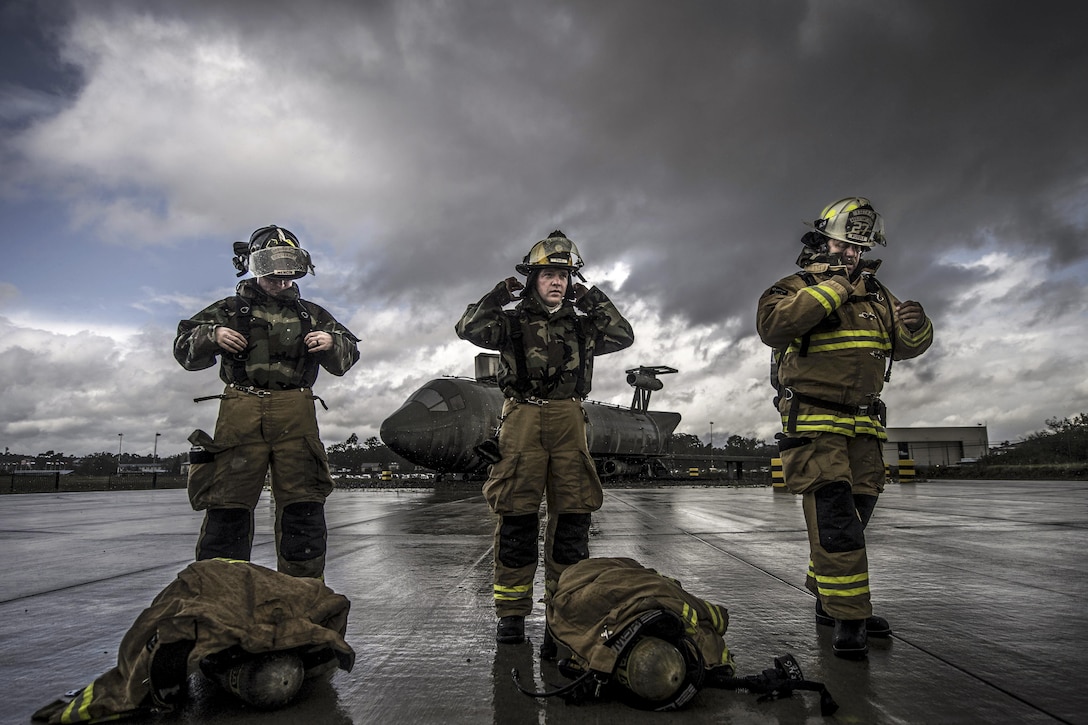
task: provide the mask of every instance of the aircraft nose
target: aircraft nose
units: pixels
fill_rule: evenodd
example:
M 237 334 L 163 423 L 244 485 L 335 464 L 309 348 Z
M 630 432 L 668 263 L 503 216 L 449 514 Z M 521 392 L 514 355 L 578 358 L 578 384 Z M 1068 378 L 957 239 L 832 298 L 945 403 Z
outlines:
M 431 445 L 431 437 L 433 430 L 428 409 L 420 403 L 412 401 L 404 405 L 382 422 L 379 433 L 382 440 L 390 449 L 399 455 L 411 460 L 427 452 Z

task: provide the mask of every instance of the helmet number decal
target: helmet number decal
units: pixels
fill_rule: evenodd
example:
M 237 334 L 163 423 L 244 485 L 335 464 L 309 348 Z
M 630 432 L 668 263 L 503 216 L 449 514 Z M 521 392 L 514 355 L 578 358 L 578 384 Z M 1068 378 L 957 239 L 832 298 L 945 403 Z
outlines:
M 870 243 L 875 221 L 875 213 L 870 209 L 858 209 L 850 212 L 847 222 L 844 235 L 848 240 Z

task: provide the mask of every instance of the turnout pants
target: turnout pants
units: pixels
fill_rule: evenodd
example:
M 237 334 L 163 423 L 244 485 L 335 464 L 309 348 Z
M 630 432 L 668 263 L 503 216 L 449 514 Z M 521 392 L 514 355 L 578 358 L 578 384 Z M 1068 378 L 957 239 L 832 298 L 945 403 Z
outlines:
M 827 614 L 836 619 L 864 619 L 872 615 L 867 554 L 864 532 L 885 482 L 881 444 L 878 438 L 866 435 L 851 437 L 828 433 L 817 433 L 802 439 L 789 439 L 783 442 L 781 453 L 785 483 L 792 493 L 803 495 L 803 506 L 810 547 L 810 556 L 806 587 L 819 597 Z
M 591 513 L 599 509 L 603 501 L 603 490 L 587 446 L 586 417 L 579 400 L 571 399 L 523 402 L 508 399 L 504 404 L 499 443 L 502 459 L 491 467 L 483 492 L 490 508 L 497 516 L 494 549 L 494 601 L 498 617 L 530 614 L 533 604 L 533 584 L 538 564 L 539 514 L 542 499 L 546 502 L 547 520 L 544 536 L 545 600 L 555 592 L 560 574 L 570 565 L 589 557 L 588 542 Z
M 313 397 L 311 389 L 247 392 L 228 386 L 223 395 L 210 454 L 205 463 L 190 466 L 189 495 L 193 509 L 207 511 L 196 550 L 196 560 L 219 558 L 250 560 L 253 531 L 253 512 L 267 478 L 270 482 L 275 505 L 275 527 L 278 571 L 295 576 L 323 577 L 327 534 L 323 503 L 333 488 L 326 451 L 320 440 Z

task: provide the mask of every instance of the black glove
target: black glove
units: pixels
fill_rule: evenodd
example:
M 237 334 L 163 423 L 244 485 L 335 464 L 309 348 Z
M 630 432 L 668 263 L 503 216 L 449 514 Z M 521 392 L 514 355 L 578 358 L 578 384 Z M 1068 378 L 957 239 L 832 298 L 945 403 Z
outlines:
M 501 292 L 506 294 L 500 294 L 502 306 L 516 299 L 521 297 L 516 293 L 524 289 L 524 285 L 515 277 L 508 277 L 500 284 L 502 288 Z

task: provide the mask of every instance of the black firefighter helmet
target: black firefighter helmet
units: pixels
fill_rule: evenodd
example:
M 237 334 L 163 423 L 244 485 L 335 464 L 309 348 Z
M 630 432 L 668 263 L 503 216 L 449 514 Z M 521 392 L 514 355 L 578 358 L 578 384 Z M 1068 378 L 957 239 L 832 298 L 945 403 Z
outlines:
M 308 274 L 314 274 L 314 266 L 308 252 L 302 248 L 298 239 L 292 232 L 277 225 L 270 225 L 257 229 L 251 236 L 249 242 L 235 242 L 233 247 L 234 255 L 232 261 L 240 277 L 248 271 L 256 277 L 272 276 L 283 279 L 297 279 Z

